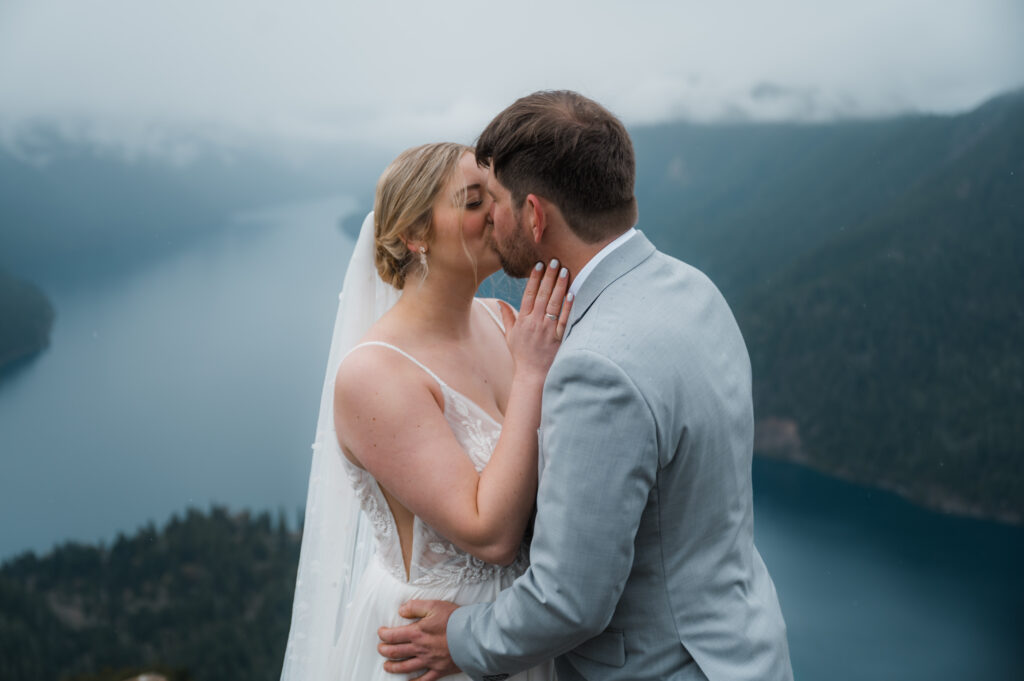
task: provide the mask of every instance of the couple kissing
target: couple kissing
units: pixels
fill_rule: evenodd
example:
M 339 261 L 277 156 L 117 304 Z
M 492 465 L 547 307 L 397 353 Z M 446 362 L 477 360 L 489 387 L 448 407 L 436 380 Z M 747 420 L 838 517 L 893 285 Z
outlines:
M 729 306 L 705 274 L 657 250 L 638 228 L 634 148 L 623 123 L 599 104 L 572 91 L 543 91 L 521 98 L 495 117 L 472 148 L 445 142 L 403 151 L 383 173 L 346 272 L 321 401 L 291 628 L 281 681 L 470 678 L 480 680 L 792 680 L 785 626 L 772 580 L 754 544 L 751 475 L 754 420 L 748 352 Z M 475 296 L 481 281 L 499 269 L 528 279 L 520 307 Z

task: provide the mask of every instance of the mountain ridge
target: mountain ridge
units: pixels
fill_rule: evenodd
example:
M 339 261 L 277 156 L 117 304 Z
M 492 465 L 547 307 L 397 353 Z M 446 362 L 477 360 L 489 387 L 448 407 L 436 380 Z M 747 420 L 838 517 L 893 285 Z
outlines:
M 814 147 L 830 147 L 831 164 L 811 163 L 809 168 L 819 175 L 809 186 L 834 188 L 827 196 L 840 196 L 845 185 L 853 188 L 844 200 L 811 208 L 802 224 L 790 225 L 808 187 L 808 169 L 787 172 L 754 188 L 737 210 L 672 209 L 669 196 L 651 188 L 650 202 L 661 205 L 651 236 L 663 249 L 703 268 L 727 293 L 748 343 L 753 364 L 759 452 L 797 461 L 835 475 L 892 489 L 928 507 L 1020 523 L 1024 521 L 1024 374 L 1016 349 L 1024 345 L 1024 94 L 1015 91 L 962 116 L 930 117 L 904 135 L 909 119 L 833 130 L 835 139 L 825 139 L 826 127 L 771 129 L 814 161 Z M 662 158 L 688 153 L 685 134 L 679 146 L 659 149 Z M 744 171 L 748 178 L 773 169 L 769 158 Z M 849 195 L 866 204 L 848 211 Z M 676 214 L 701 224 L 694 231 Z M 873 176 L 864 176 L 869 161 Z

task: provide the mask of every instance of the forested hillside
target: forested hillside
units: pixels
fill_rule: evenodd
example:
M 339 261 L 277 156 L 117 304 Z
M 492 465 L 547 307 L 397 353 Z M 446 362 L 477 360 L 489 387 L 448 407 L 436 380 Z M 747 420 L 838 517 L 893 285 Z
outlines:
M 118 681 L 145 670 L 159 670 L 175 681 L 219 681 L 233 679 L 274 681 L 279 677 L 289 623 L 299 543 L 299 534 L 290 531 L 283 517 L 234 515 L 216 507 L 207 513 L 191 510 L 183 517 L 173 517 L 163 528 L 143 527 L 133 537 L 121 536 L 111 545 L 97 547 L 69 543 L 40 558 L 29 552 L 0 566 L 0 677 L 6 681 Z
M 722 288 L 736 312 L 753 358 L 760 450 L 864 482 L 889 487 L 932 507 L 1022 522 L 1024 508 L 1024 292 L 1024 93 L 997 98 L 969 114 L 951 117 L 910 117 L 887 121 L 807 126 L 668 127 L 639 131 L 641 224 L 665 250 L 704 269 Z

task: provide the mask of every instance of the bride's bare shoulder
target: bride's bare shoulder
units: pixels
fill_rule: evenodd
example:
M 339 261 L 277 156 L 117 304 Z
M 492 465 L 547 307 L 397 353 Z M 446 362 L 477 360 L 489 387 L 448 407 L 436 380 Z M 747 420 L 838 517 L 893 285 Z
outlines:
M 443 405 L 443 395 L 431 372 L 402 347 L 411 341 L 404 334 L 387 324 L 388 320 L 382 318 L 344 358 L 335 374 L 334 397 L 336 411 L 340 408 L 355 414 L 365 414 L 383 409 L 389 410 L 399 405 L 404 408 Z
M 360 466 L 370 468 L 370 460 L 377 455 L 389 456 L 400 450 L 378 445 L 386 440 L 393 446 L 408 434 L 408 425 L 411 421 L 421 428 L 436 421 L 444 425 L 444 397 L 438 383 L 422 368 L 391 346 L 373 343 L 359 346 L 349 353 L 341 363 L 335 376 L 333 408 L 335 425 L 339 441 L 350 460 Z
M 339 396 L 357 395 L 365 395 L 367 390 L 371 388 L 377 392 L 408 388 L 412 383 L 423 383 L 422 369 L 416 372 L 418 368 L 391 346 L 375 343 L 360 345 L 353 349 L 340 364 L 335 377 L 335 394 Z

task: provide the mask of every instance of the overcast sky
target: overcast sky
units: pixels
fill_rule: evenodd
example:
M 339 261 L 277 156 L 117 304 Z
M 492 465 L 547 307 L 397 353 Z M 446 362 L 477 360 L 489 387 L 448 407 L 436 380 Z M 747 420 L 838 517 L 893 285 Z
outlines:
M 470 141 L 491 116 L 519 96 L 538 89 L 570 88 L 592 96 L 633 124 L 680 118 L 710 120 L 746 118 L 814 120 L 909 111 L 953 112 L 971 108 L 993 94 L 1024 85 L 1024 0 L 823 0 L 729 1 L 518 0 L 503 3 L 454 1 L 230 0 L 0 0 L 0 132 L 9 137 L 31 120 L 71 121 L 110 141 L 153 129 L 197 129 L 229 134 L 325 140 L 398 140 L 411 143 L 443 138 Z

